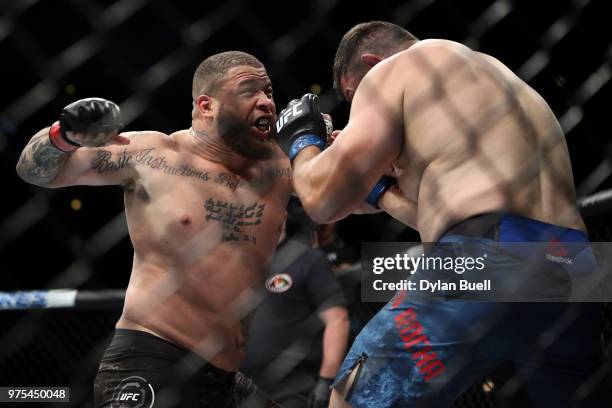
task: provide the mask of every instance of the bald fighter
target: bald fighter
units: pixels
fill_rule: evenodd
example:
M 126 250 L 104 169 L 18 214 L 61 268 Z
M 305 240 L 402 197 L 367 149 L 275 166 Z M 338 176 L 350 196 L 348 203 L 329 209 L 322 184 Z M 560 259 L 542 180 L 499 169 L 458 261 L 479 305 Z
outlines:
M 323 151 L 322 134 L 308 129 L 310 110 L 292 107 L 280 114 L 283 122 L 278 124 L 280 138 L 288 141 L 294 174 L 294 187 L 308 214 L 318 223 L 332 222 L 351 214 L 365 196 L 375 205 L 378 197 L 368 193 L 373 186 L 381 192 L 394 183 L 406 200 L 397 219 L 418 230 L 424 242 L 477 242 L 489 255 L 488 262 L 500 267 L 493 271 L 508 276 L 522 264 L 496 250 L 502 242 L 588 242 L 584 224 L 578 212 L 570 162 L 564 135 L 551 110 L 541 96 L 496 59 L 447 40 L 419 40 L 399 26 L 384 21 L 359 24 L 346 33 L 337 50 L 334 65 L 334 86 L 351 105 L 350 119 L 333 144 Z M 526 378 L 533 406 L 566 406 L 599 362 L 597 306 L 588 306 L 561 338 L 546 347 L 540 361 L 534 362 L 534 345 L 543 328 L 555 322 L 564 305 L 508 304 L 508 310 L 496 303 L 418 301 L 402 291 L 375 316 L 358 337 L 337 376 L 331 406 L 378 407 L 449 406 L 460 393 L 500 363 L 510 361 L 534 373 Z M 475 337 L 475 328 L 488 329 Z M 503 308 L 504 320 L 495 319 Z M 396 179 L 380 178 L 387 173 Z M 586 405 L 598 406 L 595 400 Z

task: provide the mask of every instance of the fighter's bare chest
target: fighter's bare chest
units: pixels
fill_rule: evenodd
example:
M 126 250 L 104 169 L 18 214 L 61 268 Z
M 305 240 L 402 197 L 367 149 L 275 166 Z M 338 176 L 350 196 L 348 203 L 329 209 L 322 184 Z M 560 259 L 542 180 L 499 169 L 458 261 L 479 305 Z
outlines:
M 202 237 L 201 233 L 205 232 L 207 238 L 214 237 L 220 241 L 248 241 L 256 244 L 260 233 L 276 228 L 284 205 L 281 201 L 279 196 L 273 194 L 262 196 L 252 193 L 228 192 L 218 186 L 204 189 L 198 189 L 173 186 L 167 193 L 155 197 L 142 208 L 147 216 L 150 225 L 156 225 L 158 230 L 167 236 L 171 236 L 181 240 L 196 236 Z
M 150 193 L 166 194 L 170 191 L 204 195 L 215 193 L 228 196 L 235 195 L 247 196 L 251 195 L 262 197 L 283 189 L 283 184 L 287 184 L 290 180 L 290 169 L 268 164 L 260 164 L 252 167 L 240 174 L 236 174 L 217 164 L 202 160 L 191 160 L 183 158 L 177 154 L 162 154 L 151 148 L 140 151 L 133 156 L 133 164 L 136 175 L 133 179 L 134 187 L 139 187 Z
M 245 177 L 221 170 L 188 164 L 176 165 L 169 161 L 152 167 L 151 165 L 139 170 L 140 176 L 128 194 L 128 199 L 146 218 L 147 223 L 157 226 L 156 230 L 165 235 L 188 238 L 205 230 L 216 235 L 223 241 L 256 241 L 260 231 L 277 228 L 278 219 L 282 215 L 289 196 L 290 186 L 290 169 L 267 167 Z

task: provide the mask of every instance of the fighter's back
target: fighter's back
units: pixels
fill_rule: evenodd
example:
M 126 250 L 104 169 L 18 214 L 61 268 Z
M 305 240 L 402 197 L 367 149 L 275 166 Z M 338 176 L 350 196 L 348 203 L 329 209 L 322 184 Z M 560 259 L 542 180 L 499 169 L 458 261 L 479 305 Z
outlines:
M 401 188 L 410 199 L 418 200 L 418 228 L 424 241 L 435 240 L 452 225 L 473 215 L 494 211 L 506 211 L 553 224 L 584 230 L 584 225 L 577 211 L 571 166 L 563 132 L 548 105 L 537 93 L 495 58 L 475 52 L 459 43 L 443 40 L 425 40 L 389 59 L 390 63 L 410 68 L 404 79 L 403 107 L 404 141 L 402 152 L 394 163 Z

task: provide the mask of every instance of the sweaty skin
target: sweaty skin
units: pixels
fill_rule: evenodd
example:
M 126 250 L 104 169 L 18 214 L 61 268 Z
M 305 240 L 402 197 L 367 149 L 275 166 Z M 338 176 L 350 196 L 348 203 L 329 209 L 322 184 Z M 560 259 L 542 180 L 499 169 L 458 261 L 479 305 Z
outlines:
M 362 79 L 349 73 L 342 78 L 343 93 L 352 103 L 349 122 L 332 146 L 320 153 L 312 147 L 303 150 L 294 161 L 294 186 L 308 214 L 317 222 L 324 223 L 343 218 L 352 212 L 376 181 L 391 168 L 405 201 L 401 202 L 395 216 L 418 230 L 424 242 L 436 241 L 451 226 L 471 216 L 491 211 L 506 211 L 541 221 L 585 231 L 585 226 L 578 212 L 569 155 L 563 133 L 550 108 L 540 96 L 499 61 L 454 42 L 443 40 L 424 40 L 376 64 Z
M 61 187 L 73 185 L 119 185 L 123 186 L 127 220 L 134 251 L 133 267 L 118 328 L 143 330 L 194 350 L 220 369 L 236 371 L 244 355 L 245 336 L 253 310 L 254 290 L 264 279 L 263 274 L 278 242 L 280 227 L 292 188 L 290 162 L 274 142 L 267 142 L 272 150 L 269 158 L 257 160 L 241 157 L 209 132 L 201 131 L 207 119 L 197 112 L 206 110 L 212 124 L 222 105 L 228 107 L 247 124 L 264 115 L 274 120 L 275 108 L 265 69 L 246 66 L 230 68 L 227 80 L 216 98 L 198 97 L 194 110 L 193 128 L 168 135 L 152 131 L 123 133 L 130 144 L 77 149 L 73 154 L 60 153 L 48 141 L 48 128 L 39 132 L 26 147 L 18 164 L 18 172 L 27 181 L 47 187 Z M 266 135 L 251 126 L 247 137 L 261 139 Z

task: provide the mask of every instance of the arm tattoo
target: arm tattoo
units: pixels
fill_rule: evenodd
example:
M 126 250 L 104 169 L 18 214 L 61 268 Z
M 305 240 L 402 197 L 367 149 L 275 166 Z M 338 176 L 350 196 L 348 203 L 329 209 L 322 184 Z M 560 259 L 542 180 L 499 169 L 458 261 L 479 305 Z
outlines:
M 208 171 L 199 170 L 189 165 L 176 165 L 169 163 L 164 155 L 158 155 L 154 153 L 155 148 L 153 147 L 141 150 L 129 152 L 125 149 L 119 154 L 113 155 L 109 150 L 99 150 L 91 162 L 91 169 L 95 170 L 100 174 L 108 172 L 119 171 L 131 165 L 143 165 L 168 175 L 196 178 L 206 182 L 209 178 Z
M 130 166 L 141 165 L 168 175 L 183 177 L 194 178 L 204 182 L 211 182 L 233 191 L 242 188 L 260 189 L 275 182 L 275 179 L 284 178 L 291 179 L 291 168 L 266 168 L 260 176 L 247 181 L 234 174 L 226 172 L 213 173 L 206 170 L 196 168 L 188 164 L 174 163 L 165 156 L 156 151 L 155 147 L 148 147 L 143 149 L 130 151 L 125 149 L 121 152 L 113 153 L 109 150 L 99 149 L 90 163 L 90 168 L 100 174 L 120 171 Z
M 128 155 L 125 148 L 123 152 L 116 160 L 111 160 L 112 156 L 112 152 L 105 150 L 101 150 L 97 151 L 96 157 L 91 161 L 91 168 L 95 170 L 100 174 L 105 172 L 112 171 L 117 171 L 127 167 L 132 159 L 132 154 Z
M 50 184 L 56 177 L 61 170 L 70 154 L 62 152 L 52 145 L 48 137 L 49 128 L 45 128 L 32 137 L 32 138 L 21 154 L 17 167 L 17 171 L 22 178 L 28 182 L 36 185 L 43 186 Z

